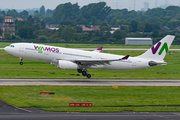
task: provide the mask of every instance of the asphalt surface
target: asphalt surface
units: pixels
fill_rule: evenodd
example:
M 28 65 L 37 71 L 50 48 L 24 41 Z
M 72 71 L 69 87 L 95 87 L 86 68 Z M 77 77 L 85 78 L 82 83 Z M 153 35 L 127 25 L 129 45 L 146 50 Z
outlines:
M 70 85 L 75 86 L 73 85 L 82 86 L 180 86 L 180 80 L 122 80 L 100 79 L 0 79 L 0 86 L 9 85 Z
M 0 120 L 25 120 L 23 119 L 30 120 L 34 119 L 43 120 L 94 120 L 101 120 L 99 119 L 108 120 L 159 120 L 179 120 L 180 118 L 180 112 L 129 112 L 109 113 L 89 113 L 69 112 L 56 112 L 44 111 L 40 108 L 19 108 L 9 104 L 2 101 L 0 101 Z M 138 85 L 142 86 L 143 83 L 146 86 L 156 85 L 161 86 L 165 86 L 163 85 L 169 86 L 171 85 L 180 86 L 180 80 L 94 80 L 84 79 L 80 80 L 74 79 L 66 79 L 68 80 L 60 79 L 0 79 L 0 84 L 3 85 L 32 85 L 30 84 L 38 85 L 42 84 L 47 85 L 95 85 L 134 85 L 132 86 Z M 173 106 L 167 106 L 170 107 L 175 107 Z
M 125 120 L 179 120 L 180 118 L 180 112 L 128 112 L 110 113 L 88 113 L 70 112 L 54 112 L 44 111 L 40 109 L 42 108 L 19 108 L 4 102 L 0 100 L 0 120 L 30 120 L 34 119 L 43 120 L 101 120 L 99 119 L 108 120 L 120 120 L 118 119 Z

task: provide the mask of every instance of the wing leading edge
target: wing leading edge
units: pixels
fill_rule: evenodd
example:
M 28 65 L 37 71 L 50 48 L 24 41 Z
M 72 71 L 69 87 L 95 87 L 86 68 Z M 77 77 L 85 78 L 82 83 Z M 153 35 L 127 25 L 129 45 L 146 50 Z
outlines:
M 101 65 L 110 64 L 110 62 L 115 61 L 125 60 L 129 58 L 130 55 L 128 55 L 124 57 L 119 59 L 76 59 L 72 60 L 68 59 L 56 59 L 59 60 L 66 60 L 71 61 L 80 65 L 89 65 L 87 66 L 96 65 Z

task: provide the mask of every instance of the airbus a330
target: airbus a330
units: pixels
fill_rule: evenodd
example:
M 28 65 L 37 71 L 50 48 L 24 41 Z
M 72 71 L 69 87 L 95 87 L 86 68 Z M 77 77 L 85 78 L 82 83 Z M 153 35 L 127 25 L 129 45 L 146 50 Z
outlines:
M 164 58 L 170 47 L 175 37 L 176 36 L 168 35 L 165 37 L 155 45 L 141 55 L 133 57 L 130 57 L 130 55 L 122 56 L 124 55 L 117 55 L 111 54 L 101 53 L 102 47 L 99 48 L 94 51 L 87 51 L 68 48 L 58 47 L 40 44 L 28 43 L 15 43 L 8 46 L 4 48 L 5 51 L 11 54 L 20 58 L 20 65 L 23 65 L 22 59 L 26 59 L 36 60 L 50 62 L 52 66 L 53 65 L 56 66 L 60 69 L 72 70 L 76 70 L 84 76 L 88 77 L 86 78 L 91 78 L 91 76 L 88 72 L 87 69 L 97 69 L 114 70 L 118 71 L 133 70 L 148 68 L 157 66 L 168 65 L 166 64 L 168 63 L 164 62 Z

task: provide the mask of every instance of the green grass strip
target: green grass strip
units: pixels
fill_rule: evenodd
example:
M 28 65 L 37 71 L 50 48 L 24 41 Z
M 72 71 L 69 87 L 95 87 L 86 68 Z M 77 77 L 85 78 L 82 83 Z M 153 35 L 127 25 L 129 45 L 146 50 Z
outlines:
M 0 99 L 18 107 L 39 107 L 45 110 L 56 111 L 71 111 L 86 112 L 109 112 L 132 111 L 180 111 L 180 97 L 180 87 L 174 86 L 164 87 L 148 86 L 150 87 L 144 86 L 121 86 L 117 89 L 112 88 L 112 86 L 0 86 Z M 69 103 L 92 103 L 94 107 L 69 107 Z M 53 95 L 40 95 L 39 92 L 51 92 L 56 93 Z M 54 98 L 72 98 L 68 100 L 63 99 L 61 100 L 54 100 Z M 142 106 L 154 106 L 152 107 L 140 107 Z

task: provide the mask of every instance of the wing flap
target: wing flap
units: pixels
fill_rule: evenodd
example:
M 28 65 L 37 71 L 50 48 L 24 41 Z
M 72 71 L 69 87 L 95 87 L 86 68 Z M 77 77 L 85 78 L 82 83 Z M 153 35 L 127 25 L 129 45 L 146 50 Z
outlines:
M 85 65 L 83 64 L 90 65 L 108 65 L 106 64 L 110 65 L 110 62 L 115 61 L 125 60 L 129 58 L 130 55 L 128 55 L 124 57 L 119 59 L 77 59 L 73 61 L 80 64 L 82 64 Z
M 80 65 L 86 65 L 90 66 L 95 65 L 110 65 L 110 62 L 115 61 L 125 60 L 129 58 L 130 55 L 128 55 L 119 59 L 55 59 L 58 60 L 66 60 L 71 61 Z

